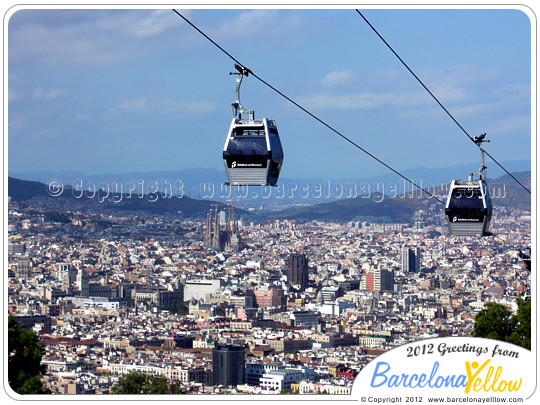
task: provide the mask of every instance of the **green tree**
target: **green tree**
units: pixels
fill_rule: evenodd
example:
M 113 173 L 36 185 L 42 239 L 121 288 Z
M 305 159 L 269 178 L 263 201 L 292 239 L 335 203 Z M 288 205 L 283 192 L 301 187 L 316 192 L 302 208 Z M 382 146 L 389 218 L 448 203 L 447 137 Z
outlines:
M 26 328 L 21 324 L 9 313 L 8 320 L 8 377 L 9 383 L 12 389 L 19 394 L 45 394 L 50 393 L 50 390 L 45 390 L 42 382 L 40 376 L 45 373 L 45 366 L 41 365 L 41 361 L 44 349 L 40 342 L 38 337 L 34 331 Z
M 527 349 L 531 350 L 531 303 L 530 299 L 523 300 L 520 296 L 517 300 L 518 310 L 513 316 L 511 312 L 505 305 L 494 303 L 486 303 L 484 308 L 477 314 L 472 335 L 477 337 L 481 337 L 503 341 L 521 346 Z
M 180 387 L 179 383 L 171 383 L 168 389 L 170 394 L 187 394 L 187 392 L 185 391 Z
M 512 317 L 511 311 L 504 305 L 496 303 L 486 303 L 481 311 L 476 315 L 474 329 L 472 333 L 473 336 L 505 341 L 511 332 L 513 328 L 511 317 Z
M 166 306 L 162 307 L 161 309 L 167 310 L 171 313 L 181 315 L 188 315 L 189 313 L 189 301 L 181 302 L 183 301 L 178 301 Z
M 531 348 L 531 299 L 523 299 L 520 297 L 517 301 L 518 309 L 516 313 L 512 318 L 515 326 L 507 341 L 514 344 L 518 345 L 530 350 Z
M 127 374 L 116 384 L 111 387 L 111 394 L 180 394 L 184 393 L 177 384 L 168 384 L 167 379 L 163 376 L 155 376 L 139 371 L 132 371 Z

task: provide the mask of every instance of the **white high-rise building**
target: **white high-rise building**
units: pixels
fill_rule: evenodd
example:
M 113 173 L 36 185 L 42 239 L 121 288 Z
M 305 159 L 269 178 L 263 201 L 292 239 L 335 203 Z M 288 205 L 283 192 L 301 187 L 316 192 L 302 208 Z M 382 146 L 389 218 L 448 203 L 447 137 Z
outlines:
M 82 297 L 88 297 L 89 295 L 89 277 L 87 272 L 86 269 L 85 269 L 81 267 L 78 271 L 77 273 L 76 280 L 76 284 L 79 290 Z
M 379 265 L 373 272 L 373 291 L 388 291 L 392 292 L 394 289 L 394 272 L 383 267 Z
M 76 281 L 77 271 L 73 265 L 69 263 L 56 263 L 57 279 L 62 282 L 62 287 L 61 287 L 63 291 L 68 291 L 70 288 L 72 283 Z
M 401 251 L 401 268 L 404 273 L 414 272 L 415 273 L 420 273 L 420 267 L 421 253 L 419 248 L 414 248 L 404 247 Z

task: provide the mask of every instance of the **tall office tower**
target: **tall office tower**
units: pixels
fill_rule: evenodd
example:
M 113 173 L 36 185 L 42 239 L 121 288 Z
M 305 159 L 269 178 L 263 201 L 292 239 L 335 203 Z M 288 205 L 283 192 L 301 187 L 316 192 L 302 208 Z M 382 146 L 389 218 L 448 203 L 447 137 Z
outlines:
M 387 269 L 379 265 L 373 272 L 373 291 L 388 291 L 392 292 L 394 288 L 394 275 L 393 271 Z
M 369 291 L 373 291 L 374 289 L 374 277 L 373 273 L 365 273 L 362 277 L 360 288 L 361 289 Z
M 89 277 L 87 271 L 82 267 L 78 270 L 76 278 L 76 284 L 80 292 L 80 295 L 84 297 L 88 297 L 89 295 Z
M 31 272 L 32 271 L 33 263 L 29 258 L 26 258 L 22 257 L 17 260 L 17 263 L 15 267 L 15 273 L 17 278 L 23 278 L 27 280 L 30 278 Z
M 308 260 L 305 254 L 293 253 L 288 258 L 286 262 L 286 271 L 287 279 L 290 284 L 297 284 L 301 285 L 302 290 L 308 286 Z
M 71 284 L 76 281 L 77 271 L 73 265 L 69 263 L 56 263 L 57 278 L 62 284 L 62 290 L 67 292 L 71 288 Z
M 244 383 L 245 375 L 245 354 L 244 347 L 235 345 L 217 344 L 212 352 L 212 379 L 213 385 L 236 386 Z
M 419 273 L 420 271 L 420 266 L 421 254 L 419 248 L 414 248 L 404 247 L 401 251 L 401 267 L 402 271 L 406 273 L 410 272 Z

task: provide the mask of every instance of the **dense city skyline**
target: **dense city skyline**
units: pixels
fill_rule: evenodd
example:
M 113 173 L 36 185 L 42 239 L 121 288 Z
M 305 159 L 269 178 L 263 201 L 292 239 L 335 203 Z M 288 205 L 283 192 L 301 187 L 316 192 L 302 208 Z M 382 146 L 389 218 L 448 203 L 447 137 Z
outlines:
M 19 321 L 38 332 L 45 349 L 42 364 L 47 367 L 43 384 L 55 394 L 107 394 L 123 375 L 136 371 L 167 377 L 187 393 L 239 394 L 309 393 L 350 394 L 355 376 L 375 357 L 409 342 L 444 336 L 471 336 L 475 317 L 487 302 L 516 310 L 518 295 L 531 293 L 531 274 L 512 245 L 526 246 L 530 241 L 530 211 L 506 207 L 495 209 L 492 227 L 498 238 L 449 238 L 442 219 L 419 210 L 410 222 L 381 223 L 358 220 L 336 222 L 251 219 L 238 215 L 232 225 L 228 216 L 194 215 L 110 211 L 102 204 L 86 205 L 66 199 L 62 204 L 50 197 L 34 197 L 25 201 L 9 201 L 9 256 L 8 309 Z M 220 239 L 238 243 L 217 243 L 207 230 L 220 233 Z M 244 369 L 231 368 L 230 361 L 245 362 Z M 229 349 L 240 357 L 228 358 Z

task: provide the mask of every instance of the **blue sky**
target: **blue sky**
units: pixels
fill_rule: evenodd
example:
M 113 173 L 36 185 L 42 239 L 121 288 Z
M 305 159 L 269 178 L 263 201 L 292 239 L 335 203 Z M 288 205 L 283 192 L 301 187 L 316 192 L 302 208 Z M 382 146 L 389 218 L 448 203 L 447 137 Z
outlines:
M 89 174 L 182 169 L 197 167 L 223 169 L 221 153 L 232 115 L 235 85 L 233 62 L 169 9 L 154 10 L 132 9 L 29 10 L 19 9 L 8 18 L 8 160 L 10 172 L 41 170 L 74 170 Z M 479 155 L 475 147 L 385 46 L 354 9 L 251 9 L 233 10 L 195 9 L 178 10 L 252 71 L 391 166 L 400 171 L 422 166 L 434 168 L 472 162 L 471 170 L 477 168 Z M 486 131 L 491 142 L 486 148 L 499 162 L 531 158 L 531 25 L 528 15 L 518 9 L 440 9 L 424 10 L 360 9 L 365 16 L 459 122 L 473 136 Z M 389 172 L 257 80 L 250 76 L 243 81 L 241 96 L 244 107 L 255 110 L 256 117 L 276 119 L 286 157 L 281 176 L 291 178 L 364 178 Z

